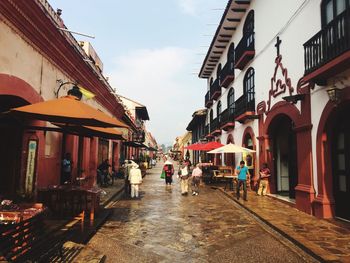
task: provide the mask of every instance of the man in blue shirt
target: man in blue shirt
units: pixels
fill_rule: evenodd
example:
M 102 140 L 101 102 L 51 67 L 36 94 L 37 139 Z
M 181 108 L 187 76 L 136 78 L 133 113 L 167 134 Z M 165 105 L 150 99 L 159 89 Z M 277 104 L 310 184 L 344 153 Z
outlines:
M 236 196 L 238 201 L 240 197 L 240 187 L 243 183 L 243 192 L 244 190 L 243 197 L 243 198 L 246 202 L 247 200 L 247 185 L 246 183 L 248 178 L 249 181 L 250 176 L 248 168 L 245 166 L 245 162 L 243 161 L 241 161 L 239 166 L 236 169 L 236 175 L 238 175 L 238 181 L 236 191 Z

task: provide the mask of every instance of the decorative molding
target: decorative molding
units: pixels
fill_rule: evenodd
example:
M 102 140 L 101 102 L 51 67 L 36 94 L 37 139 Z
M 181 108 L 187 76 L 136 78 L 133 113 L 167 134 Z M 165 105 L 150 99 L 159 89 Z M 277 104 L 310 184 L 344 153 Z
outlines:
M 288 91 L 290 96 L 294 92 L 294 88 L 292 86 L 291 80 L 288 76 L 288 72 L 287 68 L 284 68 L 282 62 L 282 55 L 278 55 L 275 60 L 275 64 L 276 64 L 273 77 L 271 78 L 271 82 L 269 94 L 269 98 L 267 102 L 267 112 L 269 112 L 271 108 L 271 103 L 272 97 L 275 98 L 281 94 L 287 93 L 285 92 Z M 277 73 L 279 69 L 280 69 L 284 78 L 285 79 L 277 79 Z

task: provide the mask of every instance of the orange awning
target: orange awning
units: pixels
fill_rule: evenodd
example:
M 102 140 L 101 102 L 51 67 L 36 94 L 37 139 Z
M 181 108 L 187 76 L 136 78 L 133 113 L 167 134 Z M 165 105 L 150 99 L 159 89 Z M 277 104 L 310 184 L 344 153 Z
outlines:
M 11 109 L 9 113 L 18 116 L 28 118 L 59 123 L 66 124 L 70 124 L 84 126 L 107 127 L 118 127 L 129 128 L 125 123 L 102 112 L 76 99 L 72 96 L 66 96 L 61 98 L 42 102 Z
M 63 129 L 79 134 L 77 135 L 90 136 L 99 137 L 109 139 L 124 140 L 126 139 L 122 137 L 123 133 L 122 132 L 110 127 L 106 128 L 101 127 L 83 126 L 67 126 Z

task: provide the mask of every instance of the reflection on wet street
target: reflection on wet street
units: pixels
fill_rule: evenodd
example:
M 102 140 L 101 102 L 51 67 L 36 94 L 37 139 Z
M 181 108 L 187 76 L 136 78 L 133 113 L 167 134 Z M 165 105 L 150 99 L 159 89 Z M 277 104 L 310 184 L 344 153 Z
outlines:
M 256 221 L 224 195 L 208 186 L 202 186 L 199 196 L 181 196 L 179 184 L 176 178 L 172 187 L 166 187 L 164 181 L 160 178 L 161 164 L 149 171 L 141 187 L 141 200 L 135 200 L 125 199 L 113 204 L 114 213 L 91 240 L 88 246 L 106 255 L 108 262 L 302 262 L 306 260 L 263 229 Z

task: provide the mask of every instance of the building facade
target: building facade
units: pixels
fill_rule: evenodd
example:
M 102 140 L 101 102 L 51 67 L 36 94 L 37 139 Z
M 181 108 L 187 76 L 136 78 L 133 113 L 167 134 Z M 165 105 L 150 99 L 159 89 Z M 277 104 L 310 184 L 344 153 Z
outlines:
M 26 105 L 58 98 L 66 95 L 72 84 L 76 83 L 95 94 L 95 98 L 83 102 L 111 116 L 121 119 L 124 115 L 124 109 L 120 100 L 111 93 L 112 89 L 102 74 L 102 68 L 82 47 L 69 32 L 57 29 L 66 28 L 62 20 L 46 0 L 24 1 L 5 0 L 0 2 L 0 112 L 4 113 L 13 108 Z M 19 119 L 6 115 L 0 119 L 0 164 L 2 168 L 0 174 L 0 199 L 5 198 L 16 200 L 26 199 L 31 201 L 35 196 L 37 188 L 60 184 L 62 160 L 65 153 L 71 153 L 73 163 L 72 180 L 79 176 L 87 178 L 87 183 L 91 186 L 96 183 L 96 170 L 99 163 L 108 158 L 111 163 L 119 164 L 121 141 L 98 138 L 94 136 L 86 137 L 59 133 L 54 131 L 33 129 L 32 126 L 51 127 L 50 123 L 42 121 Z
M 229 1 L 202 66 L 199 77 L 208 79 L 208 86 L 204 104 L 208 110 L 207 118 L 208 132 L 207 137 L 225 144 L 230 142 L 256 150 L 256 154 L 250 162 L 250 167 L 256 176 L 261 164 L 266 162 L 271 170 L 270 192 L 280 197 L 284 197 L 298 209 L 307 213 L 324 218 L 335 217 L 350 218 L 350 208 L 345 205 L 350 193 L 350 166 L 348 162 L 348 130 L 349 122 L 345 115 L 349 108 L 349 96 L 350 15 L 349 0 L 290 0 L 286 1 L 270 0 L 264 1 L 253 0 L 249 1 Z M 241 156 L 235 157 L 235 163 L 241 160 Z M 221 163 L 228 162 L 223 157 Z

